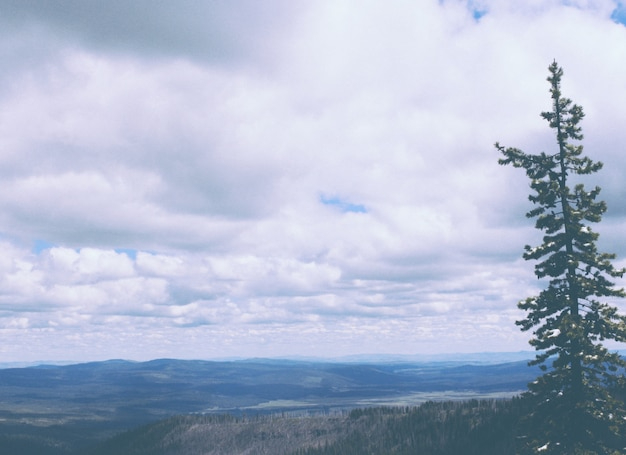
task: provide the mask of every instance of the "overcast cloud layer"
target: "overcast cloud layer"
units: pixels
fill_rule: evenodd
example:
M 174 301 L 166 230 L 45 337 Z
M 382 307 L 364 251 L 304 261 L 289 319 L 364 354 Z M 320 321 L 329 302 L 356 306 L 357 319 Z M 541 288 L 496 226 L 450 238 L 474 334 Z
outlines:
M 611 0 L 359 1 L 183 1 L 179 2 L 67 0 L 58 2 L 0 0 L 0 361 L 169 357 L 196 358 L 311 355 L 332 356 L 361 353 L 423 353 L 525 350 L 529 336 L 516 329 L 517 301 L 539 291 L 530 264 L 521 260 L 524 243 L 536 244 L 540 238 L 526 218 L 528 186 L 522 171 L 498 166 L 494 141 L 533 152 L 554 150 L 554 138 L 539 113 L 550 108 L 546 68 L 555 59 L 564 67 L 563 93 L 585 108 L 585 152 L 606 164 L 600 174 L 585 183 L 601 185 L 610 210 L 598 228 L 601 250 L 618 253 L 617 265 L 626 265 L 626 186 L 622 177 L 626 168 L 626 5 Z

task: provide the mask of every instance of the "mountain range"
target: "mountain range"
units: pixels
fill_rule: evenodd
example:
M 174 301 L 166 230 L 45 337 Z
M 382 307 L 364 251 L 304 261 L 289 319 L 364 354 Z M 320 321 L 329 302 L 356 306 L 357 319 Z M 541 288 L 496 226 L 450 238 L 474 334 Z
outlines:
M 145 362 L 115 360 L 67 365 L 41 365 L 24 368 L 0 368 L 0 447 L 17 447 L 13 453 L 62 454 L 77 453 L 122 431 L 177 415 L 229 415 L 334 413 L 374 406 L 413 406 L 427 401 L 466 400 L 477 398 L 504 398 L 519 394 L 538 373 L 537 369 L 528 367 L 526 359 L 499 363 L 474 358 L 465 360 L 415 361 L 396 359 L 326 361 L 270 359 L 254 359 L 231 361 L 213 361 L 162 359 Z

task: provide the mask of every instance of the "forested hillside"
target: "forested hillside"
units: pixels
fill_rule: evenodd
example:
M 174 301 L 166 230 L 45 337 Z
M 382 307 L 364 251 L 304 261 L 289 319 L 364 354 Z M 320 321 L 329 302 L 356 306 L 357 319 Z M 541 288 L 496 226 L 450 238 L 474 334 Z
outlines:
M 280 415 L 245 417 L 221 416 L 184 416 L 170 418 L 120 435 L 99 446 L 89 455 L 110 455 L 122 453 L 128 455 L 183 455 L 262 454 L 285 455 L 368 454 L 479 455 L 499 455 L 512 453 L 517 423 L 525 412 L 523 399 L 515 398 L 511 400 L 472 400 L 464 402 L 429 402 L 417 407 L 382 407 L 359 409 L 344 413 L 331 415 Z

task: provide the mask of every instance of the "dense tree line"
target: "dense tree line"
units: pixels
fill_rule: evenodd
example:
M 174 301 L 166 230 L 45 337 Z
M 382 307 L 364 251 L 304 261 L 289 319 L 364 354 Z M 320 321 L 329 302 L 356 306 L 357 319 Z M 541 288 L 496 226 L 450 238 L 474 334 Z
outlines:
M 512 453 L 519 420 L 529 411 L 524 400 L 515 398 L 510 400 L 479 400 L 448 402 L 429 402 L 417 407 L 383 407 L 358 409 L 340 414 L 296 416 L 292 415 L 244 417 L 220 416 L 181 416 L 168 419 L 127 432 L 104 443 L 89 455 L 109 455 L 123 453 L 127 455 L 211 455 L 241 453 L 249 454 L 298 455 L 362 454 L 399 455 L 418 453 L 424 455 L 499 455 Z
M 412 454 L 443 455 L 498 455 L 514 453 L 514 448 L 519 419 L 528 411 L 525 401 L 518 398 L 510 400 L 474 400 L 466 402 L 428 402 L 419 407 L 405 408 L 381 408 L 361 409 L 351 412 L 350 419 L 360 422 L 354 431 L 338 441 L 318 447 L 298 450 L 295 455 L 383 454 L 404 455 Z

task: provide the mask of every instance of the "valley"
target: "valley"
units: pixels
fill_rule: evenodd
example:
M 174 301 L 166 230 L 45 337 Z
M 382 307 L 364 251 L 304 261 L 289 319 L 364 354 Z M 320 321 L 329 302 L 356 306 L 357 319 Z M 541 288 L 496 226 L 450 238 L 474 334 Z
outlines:
M 16 454 L 34 453 L 67 455 L 80 452 L 123 431 L 178 415 L 220 415 L 245 416 L 278 414 L 297 415 L 322 415 L 339 414 L 357 408 L 388 406 L 412 406 L 429 401 L 464 400 L 487 398 L 507 398 L 518 394 L 538 373 L 523 360 L 498 364 L 460 361 L 422 362 L 395 361 L 368 363 L 258 359 L 231 361 L 208 361 L 161 359 L 147 362 L 134 362 L 119 360 L 68 365 L 43 365 L 25 368 L 0 369 L 0 441 L 3 447 L 18 447 Z

